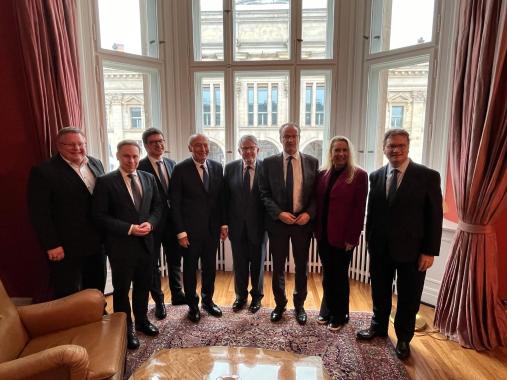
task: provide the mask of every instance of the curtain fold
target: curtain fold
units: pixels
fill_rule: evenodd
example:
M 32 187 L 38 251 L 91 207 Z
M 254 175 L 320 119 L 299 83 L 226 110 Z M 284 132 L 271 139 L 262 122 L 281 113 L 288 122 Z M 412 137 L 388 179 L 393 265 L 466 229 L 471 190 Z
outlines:
M 496 234 L 491 225 L 507 202 L 507 41 L 506 4 L 499 0 L 469 0 L 460 2 L 451 120 L 450 144 L 450 167 L 459 220 L 460 220 L 438 298 L 434 324 L 440 331 L 463 346 L 480 350 L 490 349 L 507 344 L 507 315 L 498 296 L 498 275 Z
M 34 116 L 35 124 L 34 128 L 38 139 L 42 158 L 49 158 L 54 152 L 53 141 L 59 129 L 71 125 L 80 127 L 82 118 L 81 105 L 75 18 L 76 8 L 75 0 L 18 0 L 16 4 L 19 27 L 29 95 L 31 100 L 31 109 Z

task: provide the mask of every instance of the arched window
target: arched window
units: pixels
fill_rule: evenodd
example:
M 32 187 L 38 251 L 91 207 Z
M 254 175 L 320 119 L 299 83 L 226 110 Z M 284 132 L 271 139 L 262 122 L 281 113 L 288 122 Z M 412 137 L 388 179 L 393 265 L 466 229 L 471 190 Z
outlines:
M 223 165 L 225 161 L 224 157 L 224 153 L 220 146 L 214 142 L 210 141 L 209 146 L 209 154 L 208 158 L 218 162 L 222 164 Z
M 322 163 L 322 142 L 320 141 L 314 141 L 308 144 L 307 144 L 303 150 L 303 153 L 306 154 L 313 156 L 318 159 L 320 167 Z
M 279 150 L 275 144 L 267 140 L 260 140 L 258 141 L 259 147 L 259 152 L 258 157 L 259 159 L 263 159 L 272 155 L 278 154 Z

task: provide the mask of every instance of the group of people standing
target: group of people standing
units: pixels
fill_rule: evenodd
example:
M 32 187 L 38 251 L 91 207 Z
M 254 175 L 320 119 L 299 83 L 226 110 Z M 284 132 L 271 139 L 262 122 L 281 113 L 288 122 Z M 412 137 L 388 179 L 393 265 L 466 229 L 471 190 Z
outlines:
M 114 310 L 127 313 L 127 340 L 129 349 L 140 346 L 135 331 L 154 336 L 159 330 L 146 318 L 149 292 L 156 304 L 155 316 L 161 320 L 167 313 L 160 282 L 159 252 L 162 244 L 169 269 L 169 283 L 173 305 L 188 304 L 188 319 L 197 324 L 201 317 L 199 306 L 212 316 L 221 317 L 222 311 L 213 301 L 216 267 L 216 255 L 220 240 L 230 239 L 233 256 L 235 298 L 232 308 L 235 313 L 247 306 L 250 292 L 249 312 L 255 313 L 260 309 L 263 296 L 263 278 L 267 237 L 273 262 L 272 289 L 276 305 L 270 316 L 272 323 L 281 320 L 286 309 L 285 272 L 287 258 L 292 250 L 295 266 L 294 315 L 299 325 L 308 322 L 304 305 L 307 294 L 307 265 L 311 239 L 315 234 L 323 269 L 323 298 L 318 322 L 337 332 L 349 319 L 349 293 L 348 268 L 363 227 L 368 189 L 367 173 L 354 163 L 352 144 L 346 137 L 335 137 L 330 141 L 326 167 L 319 172 L 317 159 L 299 151 L 300 128 L 292 122 L 281 126 L 279 131 L 283 152 L 260 161 L 257 157 L 259 150 L 256 136 L 243 135 L 238 144 L 240 159 L 227 164 L 224 171 L 221 164 L 209 159 L 209 140 L 204 134 L 191 135 L 188 146 L 191 156 L 178 164 L 164 157 L 165 141 L 162 131 L 152 128 L 143 132 L 143 144 L 149 156 L 140 160 L 141 148 L 136 141 L 122 140 L 117 147 L 119 169 L 104 175 L 102 163 L 86 154 L 86 141 L 80 129 L 70 127 L 60 130 L 57 137 L 58 154 L 46 162 L 33 168 L 29 182 L 29 206 L 32 222 L 50 261 L 51 277 L 57 298 L 85 288 L 105 289 L 105 252 L 109 257 L 112 273 Z M 409 134 L 401 129 L 391 129 L 384 136 L 383 149 L 389 164 L 371 174 L 366 229 L 366 238 L 371 259 L 370 269 L 374 315 L 368 328 L 357 333 L 357 338 L 364 340 L 387 335 L 393 280 L 397 274 L 398 306 L 394 325 L 398 339 L 396 351 L 400 358 L 408 358 L 426 272 L 439 252 L 442 220 L 442 200 L 438 173 L 408 159 Z M 196 290 L 196 273 L 200 259 L 202 275 L 200 298 Z M 132 283 L 132 311 L 128 295 Z M 181 258 L 183 258 L 183 287 L 181 276 Z

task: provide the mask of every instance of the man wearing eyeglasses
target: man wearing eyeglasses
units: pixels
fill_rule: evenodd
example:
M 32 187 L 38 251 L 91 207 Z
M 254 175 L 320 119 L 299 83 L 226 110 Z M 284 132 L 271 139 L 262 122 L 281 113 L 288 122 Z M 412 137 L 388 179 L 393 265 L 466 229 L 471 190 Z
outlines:
M 228 227 L 228 234 L 232 247 L 234 275 L 234 285 L 236 298 L 232 306 L 233 312 L 238 312 L 246 305 L 248 293 L 248 283 L 250 277 L 251 287 L 251 303 L 249 307 L 250 312 L 255 313 L 260 309 L 263 296 L 264 261 L 266 254 L 266 234 L 264 224 L 264 206 L 261 199 L 258 184 L 258 180 L 262 167 L 262 161 L 256 158 L 259 150 L 256 137 L 251 134 L 240 137 L 238 151 L 241 155 L 241 159 L 230 162 L 225 167 L 224 179 L 226 192 L 226 203 Z
M 138 169 L 153 174 L 156 180 L 162 204 L 162 215 L 159 223 L 154 231 L 154 260 L 152 282 L 150 290 L 151 295 L 156 304 L 155 315 L 156 319 L 162 319 L 166 317 L 166 311 L 163 292 L 161 288 L 160 253 L 160 248 L 162 244 L 168 267 L 168 274 L 169 286 L 171 293 L 171 303 L 174 305 L 181 305 L 185 304 L 185 296 L 182 289 L 181 268 L 181 256 L 180 251 L 177 247 L 177 241 L 170 214 L 169 188 L 174 167 L 176 162 L 163 156 L 165 152 L 165 143 L 164 136 L 161 131 L 155 128 L 149 128 L 143 132 L 142 139 L 148 156 L 139 161 Z
M 263 162 L 263 167 L 260 185 L 261 197 L 265 205 L 267 216 L 266 223 L 273 260 L 273 269 L 272 288 L 276 304 L 275 308 L 271 314 L 271 321 L 276 322 L 280 320 L 286 308 L 287 300 L 285 292 L 285 264 L 289 254 L 289 244 L 292 244 L 292 249 L 295 265 L 295 286 L 293 297 L 296 321 L 303 326 L 307 321 L 307 315 L 304 308 L 304 304 L 307 294 L 307 265 L 309 254 L 309 249 L 312 232 L 311 220 L 315 215 L 316 207 L 313 195 L 314 183 L 318 173 L 318 160 L 311 156 L 299 152 L 300 130 L 299 126 L 294 123 L 286 123 L 279 128 L 280 141 L 283 147 L 283 153 L 266 158 Z
M 31 221 L 40 242 L 47 254 L 50 267 L 50 281 L 56 298 L 60 298 L 86 288 L 95 288 L 103 292 L 106 279 L 106 261 L 101 237 L 93 222 L 90 214 L 92 194 L 95 186 L 96 178 L 104 174 L 103 165 L 99 160 L 87 155 L 85 137 L 81 129 L 73 127 L 65 127 L 58 132 L 56 140 L 57 154 L 47 161 L 31 169 L 28 184 L 28 204 Z
M 370 340 L 375 337 L 387 337 L 392 298 L 392 286 L 395 276 L 397 283 L 397 307 L 394 325 L 397 338 L 396 355 L 403 360 L 410 356 L 410 342 L 414 334 L 416 317 L 420 304 L 427 269 L 432 266 L 434 259 L 439 253 L 442 230 L 442 198 L 439 173 L 422 165 L 413 162 L 408 158 L 410 141 L 408 132 L 402 129 L 389 129 L 384 136 L 383 149 L 389 163 L 370 174 L 370 186 L 366 226 L 366 237 L 370 260 L 370 272 L 372 289 L 373 315 L 370 326 L 357 332 L 357 339 L 362 340 Z

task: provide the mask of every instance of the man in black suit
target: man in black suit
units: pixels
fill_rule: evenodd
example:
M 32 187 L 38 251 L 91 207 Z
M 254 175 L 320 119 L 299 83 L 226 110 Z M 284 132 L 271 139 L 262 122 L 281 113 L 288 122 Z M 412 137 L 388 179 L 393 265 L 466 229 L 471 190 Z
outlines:
M 166 311 L 163 292 L 161 288 L 160 253 L 160 247 L 163 246 L 164 252 L 168 266 L 169 287 L 171 292 L 172 304 L 177 305 L 185 304 L 185 297 L 182 290 L 181 267 L 181 254 L 177 244 L 170 214 L 169 187 L 175 162 L 163 156 L 165 149 L 165 142 L 164 137 L 161 131 L 155 128 L 149 128 L 143 132 L 142 138 L 144 146 L 148 154 L 145 158 L 140 160 L 138 169 L 153 174 L 156 180 L 162 205 L 162 215 L 160 221 L 154 231 L 153 237 L 154 245 L 154 257 L 152 283 L 150 291 L 152 297 L 156 304 L 155 315 L 158 319 L 162 319 L 166 317 Z
M 187 303 L 189 307 L 188 319 L 195 323 L 200 320 L 200 314 L 198 306 L 199 298 L 196 292 L 196 272 L 199 258 L 201 260 L 202 276 L 201 296 L 203 308 L 210 314 L 219 318 L 222 314 L 221 310 L 213 301 L 214 285 L 216 270 L 216 255 L 220 237 L 223 241 L 227 236 L 227 227 L 225 223 L 223 193 L 224 189 L 222 164 L 206 158 L 209 153 L 209 139 L 201 133 L 190 136 L 188 148 L 193 156 L 175 165 L 170 190 L 170 197 L 174 226 L 183 257 L 183 280 Z
M 98 225 L 106 231 L 106 250 L 108 254 L 112 272 L 113 290 L 113 306 L 115 312 L 121 311 L 127 313 L 127 339 L 128 347 L 132 349 L 139 347 L 139 341 L 132 326 L 131 309 L 129 299 L 129 290 L 133 282 L 132 301 L 132 307 L 135 320 L 135 329 L 151 336 L 158 335 L 158 330 L 147 318 L 147 309 L 153 266 L 153 231 L 161 217 L 162 209 L 155 179 L 153 175 L 137 170 L 139 161 L 140 147 L 135 140 L 122 140 L 117 147 L 117 158 L 120 165 L 119 169 L 99 178 L 96 184 L 93 200 L 93 215 Z
M 266 158 L 263 163 L 263 170 L 260 183 L 261 197 L 265 205 L 267 214 L 267 228 L 273 260 L 273 274 L 272 285 L 276 306 L 271 315 L 271 321 L 275 322 L 281 319 L 287 303 L 284 272 L 286 260 L 289 254 L 289 239 L 292 243 L 292 249 L 295 265 L 295 289 L 293 295 L 296 318 L 299 324 L 305 324 L 308 319 L 303 305 L 307 295 L 307 266 L 312 229 L 310 221 L 315 215 L 315 201 L 312 196 L 316 177 L 318 172 L 318 159 L 299 152 L 300 127 L 293 123 L 288 123 L 281 126 L 280 131 L 280 140 L 283 146 L 283 153 Z
M 434 259 L 439 253 L 442 230 L 442 199 L 439 173 L 424 166 L 413 162 L 408 158 L 409 148 L 409 135 L 404 129 L 390 129 L 384 135 L 383 149 L 389 163 L 371 174 L 366 229 L 366 236 L 370 258 L 370 272 L 372 288 L 373 314 L 370 327 L 357 333 L 357 339 L 368 340 L 376 336 L 387 336 L 392 294 L 392 284 L 396 272 L 398 299 L 394 324 L 397 337 L 396 354 L 401 359 L 406 359 L 410 354 L 409 343 L 414 335 L 415 321 L 419 307 L 424 284 L 426 271 L 433 263 Z
M 106 260 L 101 237 L 91 218 L 91 200 L 97 178 L 105 173 L 102 164 L 99 160 L 86 155 L 86 141 L 83 133 L 79 128 L 67 127 L 60 130 L 57 135 L 57 147 L 58 153 L 49 160 L 33 168 L 30 174 L 28 184 L 28 203 L 31 220 L 40 241 L 48 256 L 50 267 L 50 279 L 57 299 L 87 288 L 95 288 L 103 292 L 106 279 Z
M 259 174 L 262 170 L 262 161 L 256 159 L 259 150 L 256 137 L 251 135 L 245 135 L 240 138 L 238 150 L 243 158 L 226 164 L 224 177 L 226 192 L 228 234 L 232 247 L 234 275 L 234 282 L 236 297 L 232 307 L 234 312 L 241 310 L 247 302 L 249 276 L 251 281 L 251 295 L 252 299 L 249 309 L 253 314 L 260 309 L 263 296 L 263 278 L 264 270 L 263 266 L 266 254 L 266 236 L 264 224 L 264 206 L 260 196 L 258 185 Z

